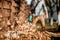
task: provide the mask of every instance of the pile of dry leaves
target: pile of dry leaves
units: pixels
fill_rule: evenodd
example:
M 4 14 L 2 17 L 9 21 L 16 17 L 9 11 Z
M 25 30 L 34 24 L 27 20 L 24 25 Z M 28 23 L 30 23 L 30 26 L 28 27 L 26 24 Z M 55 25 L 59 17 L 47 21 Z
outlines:
M 25 0 L 17 0 L 19 1 L 15 0 L 2 0 L 4 1 L 1 0 L 0 3 L 0 39 L 3 40 L 50 40 L 50 39 L 45 32 L 41 32 L 37 30 L 36 25 L 31 24 L 33 23 L 28 22 L 28 19 L 27 18 L 30 13 L 31 15 L 31 10 L 29 6 L 27 4 Z M 17 3 L 20 1 L 20 4 Z

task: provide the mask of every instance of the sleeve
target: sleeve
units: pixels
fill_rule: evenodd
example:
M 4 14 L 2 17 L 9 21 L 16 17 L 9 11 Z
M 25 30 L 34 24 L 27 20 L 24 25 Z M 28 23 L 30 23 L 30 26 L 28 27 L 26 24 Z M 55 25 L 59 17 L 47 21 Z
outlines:
M 46 9 L 47 11 L 47 7 L 44 1 L 44 0 L 43 1 L 45 11 Z
M 32 0 L 30 6 L 31 7 L 35 6 L 34 5 L 34 0 Z

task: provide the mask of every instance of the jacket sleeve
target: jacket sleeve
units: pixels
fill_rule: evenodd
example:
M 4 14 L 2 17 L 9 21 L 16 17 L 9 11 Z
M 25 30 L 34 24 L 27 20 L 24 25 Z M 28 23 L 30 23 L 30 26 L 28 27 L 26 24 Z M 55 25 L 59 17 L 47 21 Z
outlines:
M 44 9 L 47 10 L 47 7 L 44 1 L 43 0 Z
M 30 6 L 31 8 L 33 6 L 34 2 L 34 0 L 32 0 Z
M 31 7 L 35 7 L 36 5 L 36 4 L 35 0 L 32 0 L 30 6 Z

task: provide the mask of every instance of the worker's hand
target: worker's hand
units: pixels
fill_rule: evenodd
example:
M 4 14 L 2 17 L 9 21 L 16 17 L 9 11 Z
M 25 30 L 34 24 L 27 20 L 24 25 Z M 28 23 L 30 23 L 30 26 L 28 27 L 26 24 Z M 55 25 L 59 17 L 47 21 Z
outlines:
M 48 18 L 48 14 L 46 14 L 45 16 L 46 20 Z
M 32 7 L 31 10 L 34 10 L 34 7 Z

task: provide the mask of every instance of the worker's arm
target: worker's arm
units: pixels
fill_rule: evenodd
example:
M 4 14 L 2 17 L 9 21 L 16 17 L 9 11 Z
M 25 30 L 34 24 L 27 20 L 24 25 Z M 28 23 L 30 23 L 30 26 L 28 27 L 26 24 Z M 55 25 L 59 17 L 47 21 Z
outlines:
M 48 11 L 46 9 L 46 13 L 45 17 L 48 18 Z
M 45 4 L 45 3 L 44 1 L 44 5 L 45 13 L 45 18 L 48 18 L 48 12 L 47 8 Z

